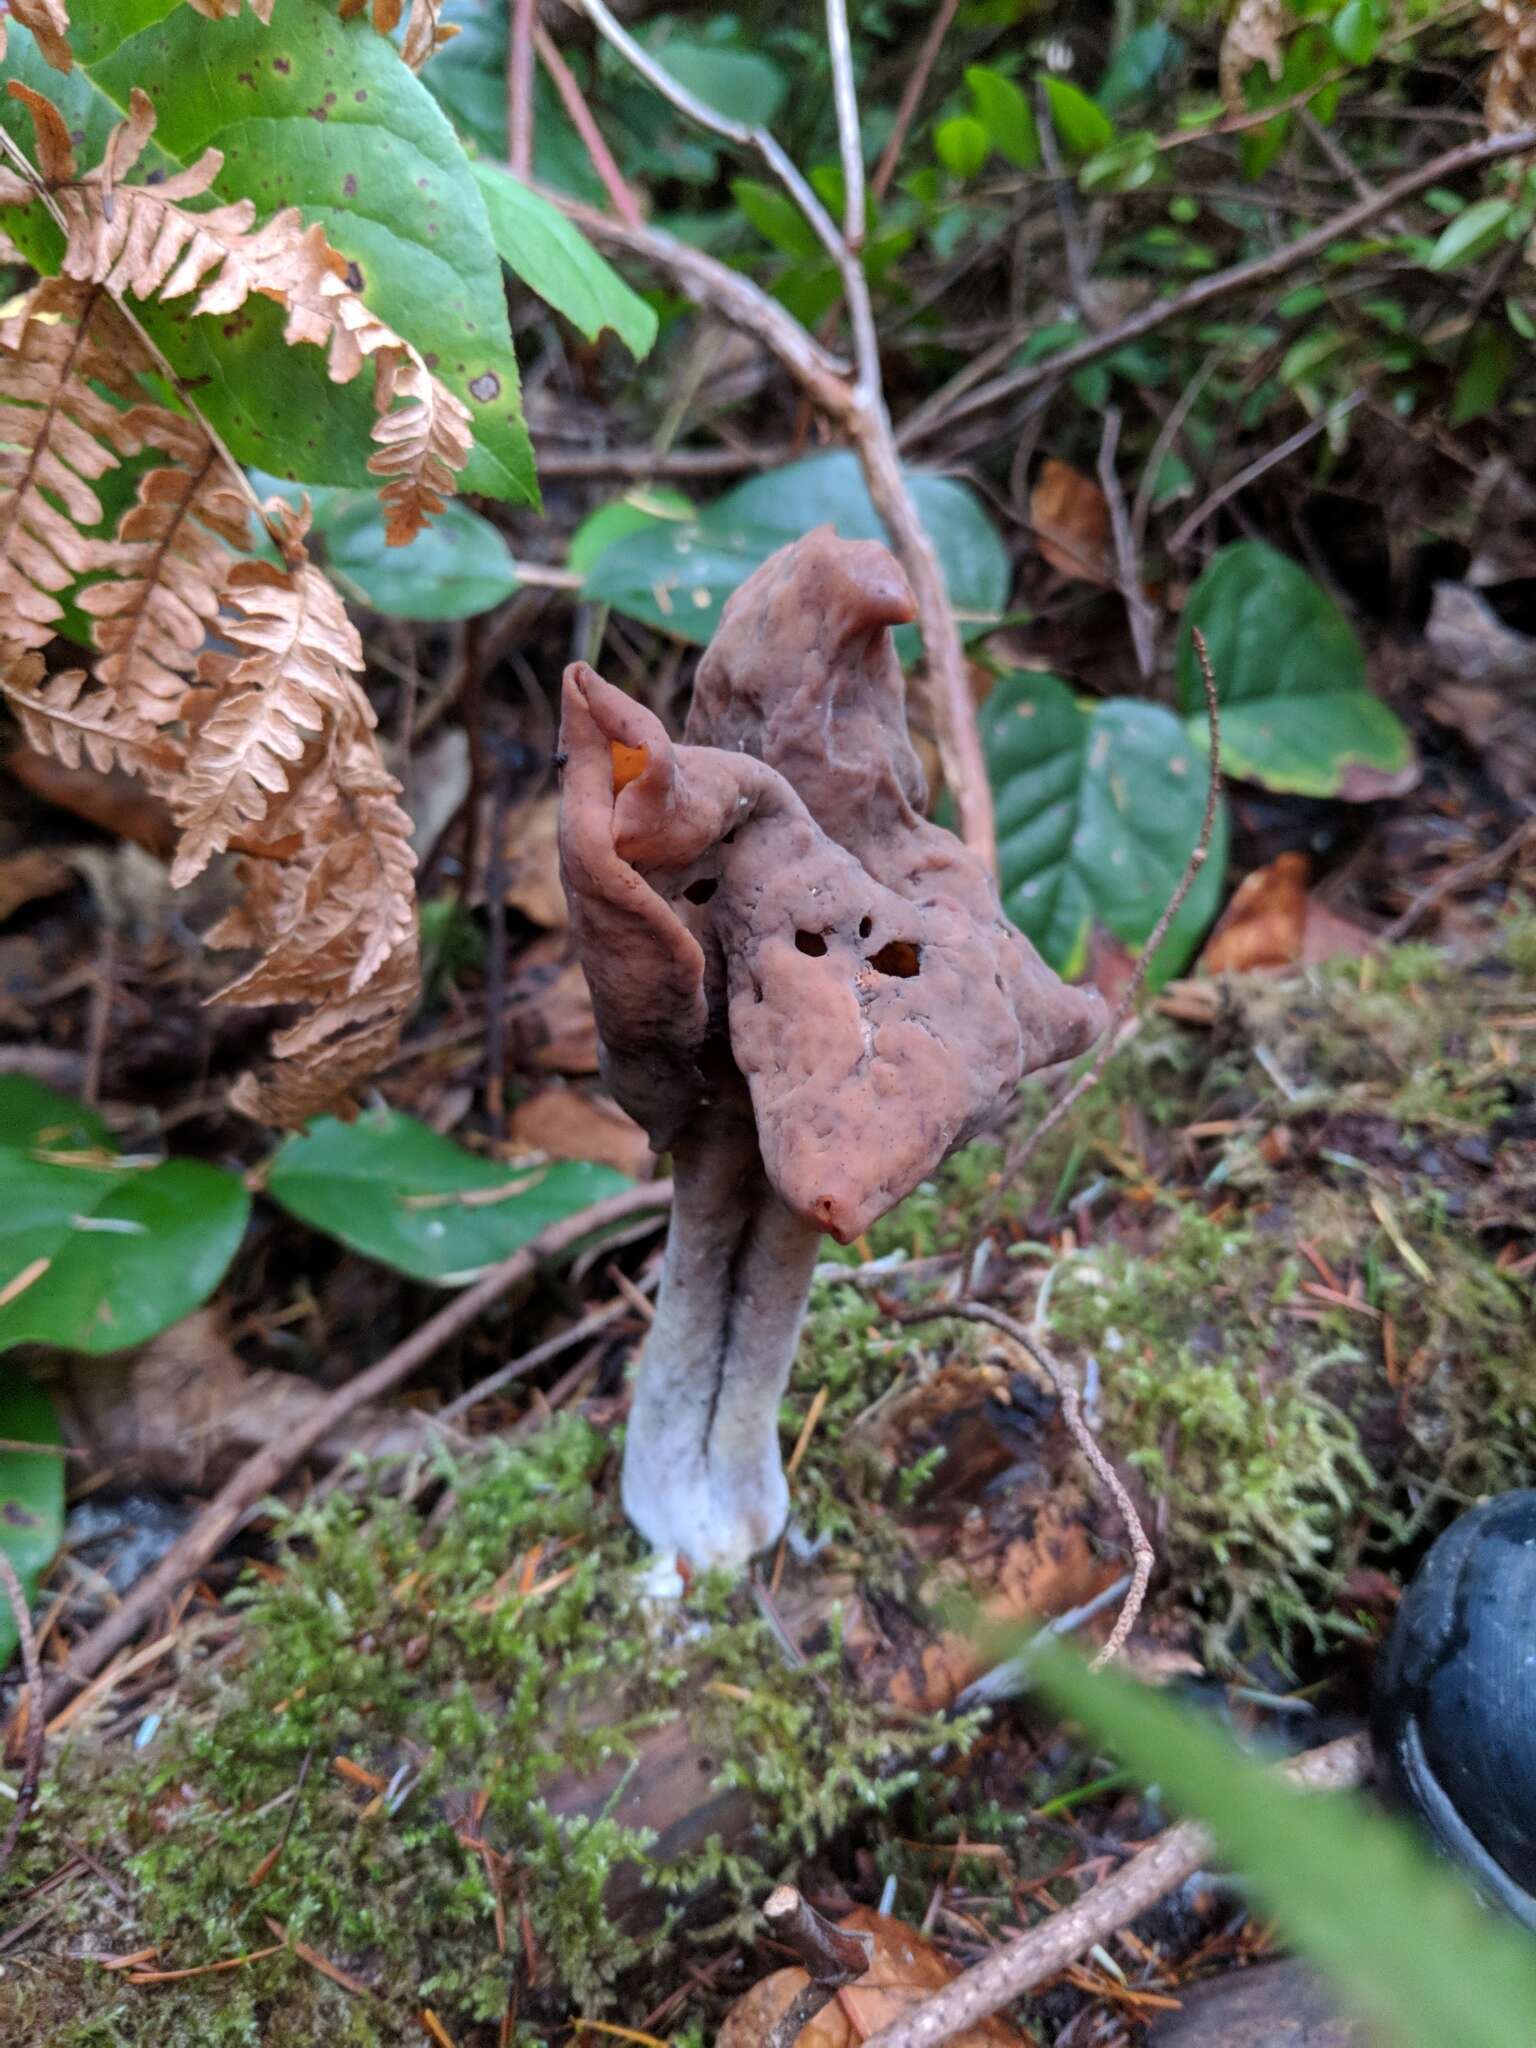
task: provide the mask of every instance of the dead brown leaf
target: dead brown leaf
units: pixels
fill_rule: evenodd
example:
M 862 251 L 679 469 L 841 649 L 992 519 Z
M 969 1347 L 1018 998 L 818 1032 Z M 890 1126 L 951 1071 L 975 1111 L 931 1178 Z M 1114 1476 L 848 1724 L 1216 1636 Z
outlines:
M 0 924 L 26 904 L 58 893 L 69 886 L 73 876 L 68 866 L 51 854 L 35 849 L 0 858 Z
M 53 755 L 20 745 L 8 754 L 4 764 L 9 773 L 36 797 L 118 837 L 127 839 L 162 858 L 168 858 L 176 842 L 176 829 L 167 805 L 123 770 L 99 771 L 84 761 L 72 768 Z
M 553 1084 L 518 1104 L 511 1119 L 511 1136 L 516 1144 L 556 1159 L 586 1160 L 607 1165 L 632 1176 L 642 1175 L 652 1159 L 649 1142 L 643 1129 L 606 1097 L 589 1095 L 578 1089 Z
M 1115 584 L 1109 506 L 1097 482 L 1056 458 L 1045 459 L 1031 492 L 1030 520 L 1041 555 L 1059 574 L 1109 587 Z
M 1298 962 L 1312 964 L 1336 957 L 1362 955 L 1373 941 L 1370 933 L 1327 907 L 1307 890 L 1310 865 L 1305 853 L 1288 852 L 1244 879 L 1208 942 L 1198 967 L 1206 974 L 1280 969 Z
M 532 922 L 548 930 L 563 930 L 568 922 L 568 908 L 559 873 L 557 842 L 558 797 L 552 794 L 514 807 L 508 814 L 504 826 L 505 874 L 504 902 L 523 913 Z
M 933 1943 L 907 1923 L 858 1906 L 839 1923 L 845 1930 L 873 1937 L 872 1964 L 864 1976 L 845 1988 L 795 2037 L 799 2048 L 856 2048 L 869 2036 L 954 1979 L 960 1971 Z M 799 1967 L 777 1971 L 754 1986 L 729 2011 L 717 2036 L 717 2048 L 764 2048 L 776 2022 L 810 1980 Z M 1034 2038 L 997 2016 L 951 2037 L 955 2048 L 1027 2048 Z
M 1282 46 L 1290 24 L 1285 0 L 1240 0 L 1222 38 L 1218 63 L 1219 86 L 1222 98 L 1230 113 L 1241 113 L 1245 108 L 1244 79 L 1253 65 L 1262 62 L 1272 82 L 1278 82 L 1282 72 Z

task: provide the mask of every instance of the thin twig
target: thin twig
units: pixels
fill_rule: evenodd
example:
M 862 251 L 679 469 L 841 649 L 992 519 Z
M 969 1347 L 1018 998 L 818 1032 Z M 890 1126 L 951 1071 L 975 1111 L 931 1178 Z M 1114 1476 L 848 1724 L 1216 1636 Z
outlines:
M 607 449 L 566 450 L 535 440 L 535 449 L 540 476 L 576 479 L 623 478 L 647 483 L 658 477 L 706 478 L 775 469 L 794 459 L 802 451 L 794 442 L 755 443 L 751 446 L 677 449 L 660 454 L 650 443 Z
M 1112 1502 L 1122 1522 L 1132 1554 L 1132 1571 L 1122 1608 L 1108 1639 L 1093 1661 L 1093 1669 L 1113 1659 L 1123 1647 L 1143 1605 L 1156 1558 L 1131 1497 L 1082 1415 L 1080 1392 L 1072 1378 L 1034 1333 L 1013 1317 L 991 1305 L 970 1299 L 938 1301 L 920 1307 L 894 1306 L 877 1296 L 884 1308 L 903 1323 L 958 1318 L 993 1326 L 1028 1353 L 1049 1379 L 1060 1400 L 1062 1417 L 1074 1442 Z
M 570 0 L 641 78 L 694 124 L 762 157 L 765 164 L 785 187 L 836 264 L 845 252 L 842 239 L 824 206 L 773 135 L 766 128 L 736 121 L 697 97 L 626 31 L 602 0 Z
M 869 2036 L 863 2048 L 932 2048 L 969 2029 L 1046 1982 L 1099 1942 L 1125 1927 L 1211 1861 L 1218 1849 L 1214 1836 L 1202 1823 L 1187 1820 L 1168 1829 L 1094 1889 L 961 1975 L 931 1997 Z M 1277 1773 L 1293 1785 L 1311 1791 L 1340 1791 L 1366 1783 L 1370 1774 L 1370 1750 L 1365 1736 L 1348 1736 L 1285 1761 Z
M 27 1744 L 22 1778 L 12 1817 L 0 1847 L 0 1873 L 7 1866 L 38 1793 L 45 1758 L 46 1718 L 42 1673 L 36 1637 L 25 1592 L 9 1556 L 0 1549 L 0 1584 L 4 1587 L 20 1643 L 27 1696 Z
M 258 1503 L 270 1496 L 297 1462 L 360 1407 L 391 1392 L 517 1284 L 533 1276 L 541 1262 L 570 1249 L 586 1237 L 643 1210 L 665 1208 L 671 1199 L 671 1181 L 659 1181 L 630 1188 L 550 1226 L 464 1291 L 383 1358 L 341 1386 L 300 1424 L 257 1452 L 241 1466 L 149 1575 L 137 1582 L 117 1610 L 107 1616 L 78 1644 L 49 1686 L 49 1716 L 107 1663 L 187 1580 L 204 1571 Z
M 1155 652 L 1154 641 L 1155 619 L 1142 585 L 1136 545 L 1115 463 L 1122 420 L 1118 407 L 1110 406 L 1106 408 L 1098 462 L 1098 479 L 1108 508 L 1115 551 L 1119 589 L 1125 608 L 1138 670 L 1144 682 L 1151 678 Z
M 1013 331 L 974 359 L 912 413 L 896 432 L 902 448 L 1049 382 L 1053 382 L 1193 312 L 1240 291 L 1287 274 L 1427 188 L 1460 174 L 1536 149 L 1536 129 L 1527 128 L 1515 133 L 1485 137 L 1444 152 L 1291 242 L 1248 261 L 1202 278 L 1173 296 L 1141 308 L 1119 324 L 1039 362 L 991 376 L 1016 354 L 1028 334 Z
M 606 143 L 576 81 L 548 33 L 536 19 L 533 30 L 534 47 L 560 97 L 564 107 L 615 210 L 628 226 L 640 227 L 643 219 L 638 203 Z
M 509 31 L 507 62 L 507 114 L 509 166 L 514 174 L 525 181 L 532 173 L 534 133 L 533 98 L 534 60 L 534 29 L 537 18 L 538 0 L 514 0 Z
M 1078 1078 L 1017 1149 L 1008 1153 L 1000 1182 L 1004 1189 L 1030 1159 L 1046 1136 L 1097 1083 L 1117 1048 L 1121 1026 L 1130 1013 L 1158 949 L 1207 858 L 1215 826 L 1221 787 L 1221 745 L 1219 701 L 1204 636 L 1198 628 L 1191 629 L 1205 693 L 1210 729 L 1210 762 L 1206 803 L 1199 834 L 1179 882 L 1135 962 L 1131 974 L 1100 1039 L 1099 1049 L 1088 1069 Z
M 871 182 L 871 193 L 877 202 L 883 201 L 892 181 L 902 150 L 946 36 L 958 9 L 958 0 L 942 0 L 901 95 L 890 135 Z
M 768 2034 L 763 2048 L 793 2048 L 803 2031 L 845 1985 L 855 1982 L 868 1971 L 872 1957 L 872 1937 L 842 1930 L 818 1913 L 794 1886 L 779 1886 L 764 1903 L 762 1913 L 775 1939 L 793 1951 L 811 1980 L 795 1994 Z
M 1232 498 L 1350 414 L 1366 397 L 1365 389 L 1358 388 L 1342 400 L 1332 405 L 1280 443 L 1268 449 L 1208 494 L 1204 501 L 1183 520 L 1166 545 L 1169 555 L 1177 555 L 1207 520 Z
M 1453 868 L 1415 896 L 1402 913 L 1377 935 L 1374 942 L 1378 947 L 1396 944 L 1428 912 L 1468 883 L 1495 872 L 1520 851 L 1526 842 L 1536 837 L 1536 820 L 1526 818 L 1510 835 L 1491 850 Z
M 529 1372 L 596 1335 L 632 1312 L 631 1304 L 624 1298 L 605 1305 L 486 1376 L 429 1419 L 433 1426 L 449 1424 Z

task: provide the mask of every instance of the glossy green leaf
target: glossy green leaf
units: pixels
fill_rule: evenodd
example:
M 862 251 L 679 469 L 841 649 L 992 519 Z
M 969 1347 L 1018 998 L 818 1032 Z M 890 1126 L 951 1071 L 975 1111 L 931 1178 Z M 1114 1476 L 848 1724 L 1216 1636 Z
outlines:
M 1062 146 L 1075 157 L 1086 158 L 1108 147 L 1114 139 L 1114 126 L 1102 109 L 1086 94 L 1066 80 L 1048 75 L 1043 82 L 1053 123 Z
M 1331 36 L 1334 47 L 1347 62 L 1359 66 L 1370 62 L 1379 47 L 1384 24 L 1373 0 L 1347 0 L 1331 24 Z
M 1005 909 L 1053 967 L 1068 977 L 1084 972 L 1094 927 L 1104 927 L 1134 951 L 1144 944 L 1172 894 L 1198 838 L 1208 782 L 1205 762 L 1179 718 L 1161 706 L 1122 698 L 1084 709 L 1064 682 L 1050 675 L 1013 673 L 997 682 L 980 712 L 980 729 L 996 803 L 1000 883 Z M 1222 810 L 1209 857 L 1159 949 L 1148 978 L 1154 988 L 1178 972 L 1193 955 L 1220 902 L 1228 829 Z
M 498 165 L 478 158 L 472 166 L 487 212 L 492 238 L 503 261 L 532 291 L 572 322 L 589 340 L 596 341 L 605 328 L 613 330 L 637 359 L 645 356 L 655 341 L 659 323 L 654 309 L 632 289 L 557 208 Z
M 1028 1653 L 1031 1677 L 1060 1709 L 1082 1723 L 1180 1812 L 1202 1819 L 1213 1831 L 1224 1859 L 1237 1867 L 1290 1942 L 1326 1977 L 1341 2006 L 1399 2048 L 1506 2048 L 1529 2037 L 1536 2002 L 1536 1941 L 1514 1925 L 1482 1910 L 1449 1866 L 1435 1861 L 1405 1825 L 1350 1794 L 1307 1794 L 1289 1787 L 1192 1712 L 1112 1671 L 1093 1673 L 1065 1647 L 1036 1638 Z
M 21 1446 L 35 1444 L 44 1447 L 34 1451 L 23 1448 L 0 1448 L 0 1549 L 11 1561 L 30 1603 L 35 1594 L 38 1580 L 62 1541 L 65 1498 L 65 1460 L 49 1447 L 61 1443 L 61 1433 L 51 1400 L 27 1375 L 14 1365 L 0 1365 L 0 1441 Z M 18 1635 L 9 1602 L 0 1596 L 0 1675 L 16 1649 Z
M 724 600 L 773 550 L 826 522 L 846 538 L 886 538 L 853 454 L 836 450 L 751 479 L 708 506 L 694 522 L 655 524 L 618 540 L 604 551 L 588 574 L 584 593 L 699 645 L 714 632 Z M 1011 572 L 1003 542 L 968 488 L 949 479 L 911 471 L 908 478 L 921 516 L 938 554 L 963 631 L 974 634 L 994 623 L 1007 601 Z M 905 660 L 914 657 L 916 630 L 903 628 L 897 636 Z
M 1205 744 L 1204 694 L 1191 637 L 1192 626 L 1205 634 L 1221 705 L 1223 765 L 1229 773 L 1278 790 L 1319 797 L 1369 798 L 1409 786 L 1416 770 L 1412 741 L 1396 715 L 1367 689 L 1365 655 L 1353 628 L 1321 586 L 1302 567 L 1263 543 L 1243 541 L 1219 550 L 1190 593 L 1181 627 L 1178 658 L 1179 693 L 1196 739 Z
M 990 149 L 988 131 L 979 120 L 969 116 L 957 116 L 941 122 L 936 129 L 934 139 L 936 152 L 942 164 L 956 178 L 967 179 L 975 175 L 986 162 Z
M 1164 171 L 1164 159 L 1156 137 L 1149 132 L 1139 131 L 1120 138 L 1088 159 L 1079 171 L 1079 186 L 1086 193 L 1139 191 L 1157 181 Z
M 1426 260 L 1427 268 L 1437 273 L 1451 270 L 1485 255 L 1503 239 L 1506 226 L 1514 211 L 1513 202 L 1502 198 L 1489 198 L 1470 205 L 1440 233 Z
M 771 245 L 785 254 L 799 258 L 816 258 L 822 253 L 822 245 L 800 208 L 783 192 L 756 180 L 740 178 L 732 181 L 730 189 L 733 198 L 745 217 Z
M 362 1255 L 422 1281 L 448 1286 L 464 1284 L 553 1224 L 630 1185 L 628 1179 L 609 1168 L 582 1162 L 558 1162 L 543 1166 L 509 1166 L 480 1158 L 403 1113 L 365 1110 L 351 1125 L 324 1117 L 282 1143 L 268 1172 L 267 1193 L 290 1213 Z
M 219 200 L 252 199 L 263 216 L 293 203 L 358 267 L 364 301 L 417 348 L 470 410 L 477 443 L 460 481 L 466 490 L 531 502 L 537 493 L 497 255 L 475 176 L 439 105 L 365 20 L 341 22 L 327 0 L 278 0 L 267 28 L 247 8 L 216 22 L 170 0 L 95 0 L 74 16 L 79 98 L 91 92 L 80 124 L 93 139 L 125 108 L 132 85 L 149 92 L 160 118 L 154 146 L 168 161 L 185 165 L 211 145 L 225 155 L 212 191 Z M 146 325 L 238 459 L 312 482 L 366 486 L 373 412 L 369 379 L 331 385 L 320 349 L 283 345 L 281 309 L 255 298 L 233 319 L 190 316 L 191 298 L 141 308 Z M 6 208 L 2 223 L 42 268 L 57 268 L 59 235 L 37 209 Z M 18 31 L 7 64 L 51 94 L 61 83 Z M 0 102 L 0 122 L 29 151 L 34 141 L 19 103 Z
M 0 1350 L 29 1341 L 97 1355 L 143 1342 L 205 1301 L 221 1281 L 244 1233 L 251 1199 L 240 1177 L 194 1161 L 173 1159 L 156 1164 L 122 1157 L 95 1113 L 22 1077 L 0 1077 L 0 1291 L 36 1266 L 40 1271 L 0 1309 Z
M 666 485 L 639 485 L 587 515 L 573 532 L 567 552 L 567 567 L 585 576 L 608 548 L 619 539 L 662 521 L 686 521 L 696 517 L 697 507 L 687 495 Z
M 1452 395 L 1449 423 L 1455 428 L 1494 410 L 1514 374 L 1526 357 L 1506 325 L 1490 321 L 1481 323 L 1475 329 Z
M 1026 169 L 1037 167 L 1042 157 L 1035 114 L 1025 93 L 1013 80 L 986 66 L 968 66 L 964 77 L 971 92 L 977 118 L 985 128 L 993 148 L 1014 165 Z

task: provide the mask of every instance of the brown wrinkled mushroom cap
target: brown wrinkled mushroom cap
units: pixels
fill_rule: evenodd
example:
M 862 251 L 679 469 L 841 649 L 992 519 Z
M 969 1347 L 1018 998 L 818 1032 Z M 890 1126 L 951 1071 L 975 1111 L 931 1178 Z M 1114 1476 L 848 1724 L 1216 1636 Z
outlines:
M 904 578 L 883 546 L 840 540 L 825 527 L 774 554 L 732 597 L 699 671 L 686 744 L 674 745 L 655 716 L 578 663 L 565 673 L 561 863 L 613 1094 L 665 1150 L 697 1115 L 747 1085 L 767 1178 L 803 1223 L 851 1241 L 1005 1106 L 1024 1073 L 1082 1052 L 1102 1023 L 1097 995 L 1065 987 L 1002 913 L 991 878 L 954 836 L 920 817 L 924 781 L 906 734 L 904 684 L 888 630 L 914 611 Z

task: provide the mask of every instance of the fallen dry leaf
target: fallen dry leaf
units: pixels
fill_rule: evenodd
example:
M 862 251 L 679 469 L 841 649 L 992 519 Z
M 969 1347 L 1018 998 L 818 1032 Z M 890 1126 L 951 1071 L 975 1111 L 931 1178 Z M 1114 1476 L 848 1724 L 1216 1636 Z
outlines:
M 518 1104 L 511 1119 L 511 1137 L 517 1145 L 557 1159 L 585 1160 L 607 1165 L 635 1177 L 643 1173 L 652 1158 L 648 1139 L 642 1128 L 606 1097 L 588 1095 L 578 1089 L 553 1084 Z
M 101 772 L 86 765 L 70 768 L 55 758 L 24 746 L 14 748 L 5 758 L 5 768 L 35 796 L 115 835 L 132 841 L 153 853 L 167 858 L 175 845 L 176 829 L 167 806 L 120 769 Z
M 1291 23 L 1284 0 L 1240 0 L 1222 38 L 1218 65 L 1219 85 L 1222 98 L 1230 113 L 1243 113 L 1245 106 L 1244 81 L 1249 68 L 1262 62 L 1272 83 L 1279 81 L 1282 71 L 1282 46 Z
M 517 1002 L 508 1015 L 509 1050 L 514 1064 L 528 1070 L 578 1075 L 596 1074 L 599 1065 L 597 1035 L 587 983 L 580 967 L 574 960 L 554 968 L 527 966 L 534 949 L 524 954 L 525 973 L 521 976 Z
M 26 904 L 59 893 L 70 885 L 73 878 L 70 868 L 54 856 L 37 848 L 0 858 L 0 924 Z
M 1308 891 L 1310 864 L 1305 853 L 1289 852 L 1247 876 L 1238 888 L 1204 950 L 1198 969 L 1208 975 L 1278 969 L 1300 962 L 1312 964 L 1340 956 L 1359 956 L 1373 943 L 1369 933 L 1316 900 Z
M 550 930 L 563 930 L 568 922 L 567 902 L 559 874 L 557 844 L 558 797 L 551 794 L 520 805 L 509 811 L 504 824 L 505 904 L 522 912 L 531 922 Z
M 1030 495 L 1030 521 L 1042 557 L 1063 576 L 1107 586 L 1115 584 L 1108 503 L 1097 482 L 1056 458 L 1045 459 Z
M 845 1930 L 873 1936 L 871 1968 L 855 1983 L 844 1988 L 795 2038 L 798 2048 L 852 2048 L 957 1977 L 959 1970 L 930 1940 L 903 1921 L 858 1906 L 839 1923 Z M 795 1967 L 777 1971 L 754 1986 L 729 2011 L 716 2038 L 717 2048 L 764 2048 L 776 2022 L 810 1980 L 805 1970 Z M 1029 2048 L 1033 2038 L 997 2016 L 951 2037 L 953 2048 Z

